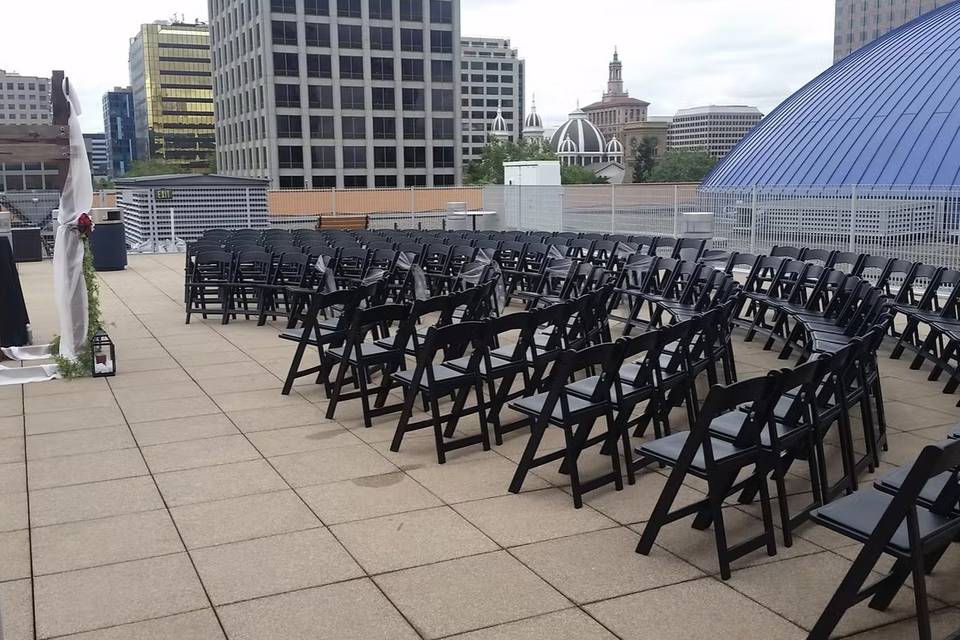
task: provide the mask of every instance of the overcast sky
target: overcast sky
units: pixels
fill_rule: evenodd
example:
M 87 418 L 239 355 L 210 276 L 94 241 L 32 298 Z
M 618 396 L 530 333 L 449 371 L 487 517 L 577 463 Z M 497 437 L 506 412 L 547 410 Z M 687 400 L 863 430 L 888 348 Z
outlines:
M 599 99 L 606 83 L 608 64 L 615 44 L 624 64 L 624 81 L 631 95 L 651 102 L 650 115 L 671 115 L 679 108 L 709 104 L 744 104 L 757 106 L 766 113 L 832 62 L 834 0 L 604 0 L 462 0 L 462 35 L 510 38 L 527 62 L 527 98 L 535 92 L 538 109 L 548 126 L 561 124 L 579 100 L 582 105 Z M 46 75 L 54 68 L 63 68 L 81 92 L 84 132 L 103 131 L 101 95 L 115 85 L 128 85 L 127 44 L 141 23 L 183 14 L 189 20 L 207 17 L 207 0 L 39 0 L 19 1 L 4 2 L 3 34 L 0 38 L 0 68 L 25 74 Z

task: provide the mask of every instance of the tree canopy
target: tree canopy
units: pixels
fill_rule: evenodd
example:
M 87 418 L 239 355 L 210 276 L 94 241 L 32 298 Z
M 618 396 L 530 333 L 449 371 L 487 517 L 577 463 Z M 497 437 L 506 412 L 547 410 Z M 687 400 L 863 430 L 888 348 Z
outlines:
M 605 184 L 609 183 L 609 178 L 605 176 L 599 176 L 595 174 L 589 169 L 575 165 L 561 165 L 561 183 L 565 185 L 570 184 Z
M 647 136 L 642 139 L 640 143 L 636 145 L 634 152 L 634 160 L 633 181 L 638 183 L 647 182 L 656 162 L 655 158 L 657 147 L 657 139 L 651 136 Z
M 702 181 L 717 163 L 717 159 L 708 153 L 701 151 L 669 151 L 655 164 L 649 174 L 648 182 L 681 182 L 698 183 Z
M 160 160 L 138 160 L 133 163 L 130 169 L 124 175 L 124 177 L 134 177 L 175 174 L 186 173 L 185 169 L 181 165 Z

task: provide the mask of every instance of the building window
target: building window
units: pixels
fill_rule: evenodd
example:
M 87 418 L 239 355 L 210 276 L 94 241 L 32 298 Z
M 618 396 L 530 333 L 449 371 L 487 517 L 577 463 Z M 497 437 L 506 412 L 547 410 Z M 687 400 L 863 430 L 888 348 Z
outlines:
M 370 48 L 373 50 L 393 50 L 393 30 L 389 27 L 370 27 Z
M 326 47 L 330 47 L 331 42 L 329 24 L 323 23 L 315 23 L 307 22 L 305 25 L 305 40 L 307 46 Z
M 272 23 L 272 33 L 273 43 L 279 45 L 297 45 L 297 24 L 294 22 L 273 20 Z
M 446 60 L 431 60 L 431 66 L 432 82 L 453 82 L 453 66 L 452 61 Z
M 423 21 L 422 0 L 400 0 L 400 19 L 407 21 Z
M 361 0 L 337 0 L 337 13 L 338 17 L 361 18 Z
M 344 175 L 344 188 L 354 188 L 361 189 L 367 187 L 367 179 L 366 175 Z
M 334 126 L 334 120 L 332 116 L 310 116 L 309 120 L 310 124 L 310 137 L 314 139 L 332 139 L 335 137 Z
M 337 185 L 336 182 L 336 176 L 319 176 L 315 175 L 313 178 L 313 188 L 318 189 L 335 189 Z
M 370 59 L 371 67 L 371 76 L 373 80 L 394 80 L 394 60 L 391 58 L 383 58 L 373 57 Z
M 279 176 L 279 185 L 281 189 L 304 189 L 304 176 Z
M 416 88 L 404 88 L 402 91 L 402 109 L 408 111 L 422 111 L 425 109 L 424 100 L 424 90 Z
M 366 137 L 365 126 L 365 117 L 345 116 L 341 118 L 342 132 L 343 139 L 363 139 Z
M 341 86 L 341 109 L 365 109 L 365 104 L 364 87 Z
M 362 29 L 360 25 L 340 24 L 338 27 L 338 44 L 340 48 L 349 48 L 362 49 Z
M 451 118 L 433 118 L 432 125 L 433 138 L 437 140 L 450 140 L 454 139 L 454 120 Z
M 366 169 L 366 148 L 362 146 L 343 146 L 343 165 L 344 169 Z
M 442 174 L 434 176 L 434 187 L 440 187 L 455 186 L 455 176 L 451 174 Z
M 433 147 L 433 168 L 454 168 L 454 147 Z
M 423 52 L 423 34 L 422 30 L 416 29 L 407 29 L 403 28 L 400 32 L 401 51 L 410 52 Z
M 278 163 L 280 168 L 303 168 L 303 151 L 301 146 L 278 146 Z
M 331 146 L 311 146 L 311 164 L 314 169 L 336 169 L 335 151 L 335 147 Z
M 375 187 L 380 188 L 396 188 L 398 185 L 397 176 L 393 175 L 376 175 L 375 178 Z
M 279 13 L 287 13 L 296 14 L 296 4 L 295 0 L 271 0 L 271 11 Z
M 393 169 L 397 167 L 397 157 L 396 148 L 392 146 L 388 147 L 374 147 L 374 168 L 385 169 Z
M 298 115 L 276 115 L 277 127 L 277 136 L 284 138 L 298 138 L 302 136 L 301 123 L 301 117 Z
M 403 137 L 408 140 L 415 139 L 425 139 L 425 118 L 403 118 Z
M 324 85 L 308 85 L 308 104 L 309 108 L 324 108 L 328 109 L 333 108 L 332 87 Z
M 275 84 L 275 105 L 278 107 L 300 107 L 300 89 L 299 85 L 289 84 Z
M 404 147 L 404 168 L 426 168 L 426 149 L 423 147 Z
M 306 15 L 327 16 L 329 15 L 329 7 L 328 0 L 304 0 L 304 12 Z
M 432 23 L 452 24 L 452 2 L 449 0 L 430 0 L 430 18 Z
M 363 69 L 363 58 L 359 56 L 340 56 L 339 60 L 340 66 L 340 79 L 358 79 L 362 80 L 364 78 Z
M 396 135 L 395 118 L 373 117 L 373 139 L 395 139 Z
M 392 0 L 369 0 L 369 17 L 372 19 L 392 19 Z
M 307 68 L 307 73 L 308 77 L 321 78 L 332 78 L 332 73 L 331 57 L 329 55 L 315 54 L 306 54 Z
M 435 111 L 454 111 L 454 102 L 453 91 L 449 89 L 432 89 L 432 109 Z
M 372 87 L 372 108 L 375 110 L 393 110 L 395 107 L 395 93 L 393 87 Z
M 436 53 L 453 53 L 452 38 L 452 32 L 448 31 L 435 31 L 431 31 L 431 52 Z
M 425 175 L 409 175 L 405 177 L 405 187 L 425 187 L 427 183 Z
M 415 59 L 403 58 L 401 61 L 401 77 L 402 81 L 424 81 L 424 65 L 422 59 Z
M 278 76 L 299 76 L 298 57 L 296 53 L 285 53 L 275 52 L 273 55 L 274 74 Z

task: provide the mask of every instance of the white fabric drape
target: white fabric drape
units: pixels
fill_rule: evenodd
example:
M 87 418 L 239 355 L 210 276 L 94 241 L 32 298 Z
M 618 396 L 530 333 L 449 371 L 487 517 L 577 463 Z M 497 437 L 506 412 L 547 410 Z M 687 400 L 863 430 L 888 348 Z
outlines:
M 69 127 L 70 155 L 68 175 L 60 197 L 58 221 L 59 225 L 56 232 L 53 265 L 56 304 L 60 322 L 60 356 L 70 360 L 75 360 L 80 349 L 86 340 L 88 328 L 88 308 L 87 293 L 82 271 L 84 245 L 76 229 L 76 221 L 82 213 L 89 212 L 92 206 L 93 190 L 90 169 L 79 120 L 80 104 L 74 87 L 64 78 L 64 90 L 70 106 Z

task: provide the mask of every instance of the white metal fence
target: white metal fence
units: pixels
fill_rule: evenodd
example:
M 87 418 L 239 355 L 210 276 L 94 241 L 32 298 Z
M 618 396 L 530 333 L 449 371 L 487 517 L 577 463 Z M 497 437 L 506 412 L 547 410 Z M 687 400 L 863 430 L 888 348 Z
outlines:
M 483 189 L 483 208 L 499 212 L 485 223 L 487 227 L 630 234 L 682 235 L 686 213 L 705 212 L 713 213 L 713 247 L 764 254 L 777 245 L 806 246 L 885 256 L 960 268 L 960 188 L 912 189 L 891 186 L 771 189 L 759 188 L 714 192 L 700 191 L 696 185 L 628 185 L 524 186 L 491 186 Z

